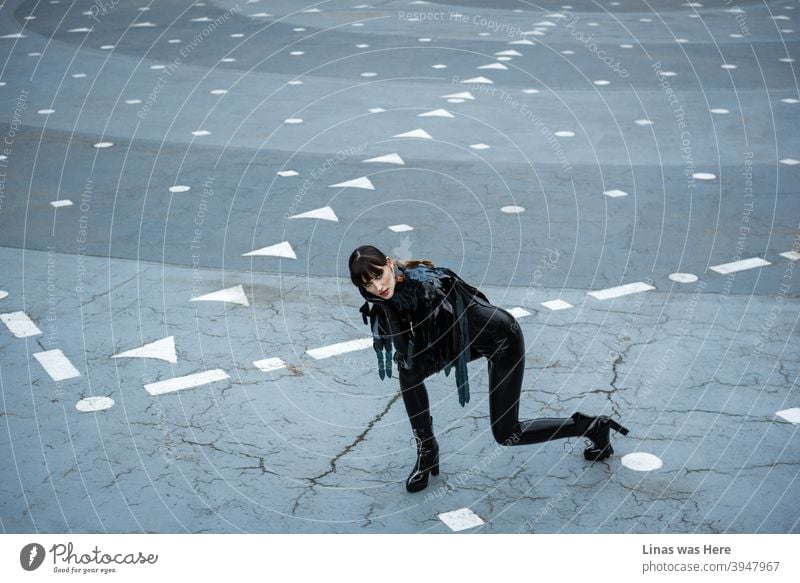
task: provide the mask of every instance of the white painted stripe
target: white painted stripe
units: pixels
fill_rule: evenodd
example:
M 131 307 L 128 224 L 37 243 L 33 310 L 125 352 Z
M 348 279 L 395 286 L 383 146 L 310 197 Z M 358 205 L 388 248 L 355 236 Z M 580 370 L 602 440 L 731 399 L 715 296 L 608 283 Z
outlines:
M 282 359 L 278 358 L 268 358 L 252 362 L 256 367 L 263 372 L 269 372 L 275 370 L 281 369 L 286 367 L 285 363 Z
M 224 380 L 229 378 L 226 372 L 221 369 L 215 369 L 178 377 L 148 384 L 143 387 L 153 396 L 193 388 L 214 382 Z
M 103 396 L 94 396 L 92 397 L 88 397 L 81 400 L 76 403 L 76 409 L 81 412 L 93 412 L 105 410 L 110 408 L 116 403 L 112 398 Z
M 724 275 L 727 274 L 769 265 L 772 264 L 771 263 L 761 258 L 756 257 L 718 265 L 710 267 L 711 270 Z
M 112 358 L 151 358 L 163 360 L 172 363 L 176 363 L 177 359 L 174 336 L 170 336 L 141 346 L 112 356 Z
M 55 200 L 50 203 L 55 208 L 71 206 L 74 205 L 72 201 L 68 199 L 58 199 L 60 200 Z
M 54 381 L 60 381 L 81 376 L 80 372 L 76 369 L 60 349 L 46 351 L 33 354 L 34 358 L 38 361 Z
M 654 286 L 641 282 L 634 282 L 636 283 L 627 284 L 610 288 L 588 292 L 588 295 L 600 300 L 605 300 L 637 293 L 639 293 L 655 289 Z
M 516 318 L 521 318 L 526 317 L 532 314 L 523 308 L 519 307 L 515 307 L 507 310 L 510 314 Z
M 788 251 L 786 252 L 780 253 L 780 257 L 781 256 L 792 261 L 795 261 L 800 260 L 800 254 L 796 251 Z
M 349 352 L 365 349 L 370 347 L 374 344 L 372 337 L 348 341 L 318 348 L 306 350 L 306 353 L 313 358 L 318 359 L 323 359 Z
M 448 526 L 452 531 L 456 532 L 485 524 L 484 521 L 476 514 L 468 508 L 463 508 L 458 510 L 438 514 L 438 518 Z
M 409 225 L 405 224 L 400 224 L 396 225 L 388 226 L 390 227 L 388 228 L 394 232 L 404 232 L 414 230 L 414 228 Z
M 575 306 L 565 301 L 560 299 L 556 299 L 540 303 L 551 310 L 556 311 L 571 308 Z
M 21 311 L 0 314 L 0 319 L 14 336 L 18 338 L 22 338 L 42 334 L 41 330 L 37 327 L 27 314 Z

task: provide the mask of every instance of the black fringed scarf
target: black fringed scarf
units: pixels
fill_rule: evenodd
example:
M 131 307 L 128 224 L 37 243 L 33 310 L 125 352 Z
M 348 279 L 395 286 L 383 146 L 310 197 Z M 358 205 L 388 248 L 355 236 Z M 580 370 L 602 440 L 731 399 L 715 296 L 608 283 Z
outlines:
M 450 269 L 434 267 L 430 261 L 408 261 L 405 268 L 395 265 L 396 286 L 392 298 L 387 300 L 371 294 L 359 286 L 360 293 L 367 300 L 360 309 L 364 323 L 370 326 L 373 338 L 373 347 L 377 355 L 380 379 L 392 376 L 392 344 L 399 348 L 394 357 L 399 368 L 411 369 L 425 377 L 443 370 L 448 377 L 451 369 L 455 366 L 459 400 L 462 407 L 469 401 L 468 366 L 470 354 L 470 342 L 466 310 L 475 295 L 488 302 L 484 294 L 464 281 Z

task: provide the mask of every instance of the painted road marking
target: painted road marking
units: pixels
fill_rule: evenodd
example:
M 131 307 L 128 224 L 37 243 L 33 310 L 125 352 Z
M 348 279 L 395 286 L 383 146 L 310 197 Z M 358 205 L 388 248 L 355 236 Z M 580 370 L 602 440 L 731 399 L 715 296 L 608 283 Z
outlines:
M 163 394 L 197 387 L 214 382 L 224 380 L 229 378 L 226 372 L 221 369 L 214 369 L 192 374 L 186 376 L 178 377 L 144 385 L 148 393 L 154 396 Z
M 637 293 L 654 290 L 654 286 L 641 282 L 634 282 L 636 283 L 627 284 L 610 288 L 588 292 L 588 295 L 600 300 L 611 299 Z
M 33 354 L 34 358 L 38 361 L 54 381 L 61 381 L 81 376 L 80 372 L 76 369 L 60 349 L 46 351 Z
M 318 348 L 306 350 L 306 353 L 313 358 L 318 359 L 323 359 L 345 353 L 370 348 L 373 344 L 373 337 L 359 339 L 343 342 Z
M 757 257 L 737 261 L 718 265 L 710 267 L 711 270 L 724 275 L 727 274 L 764 266 L 771 265 L 770 262 Z
M 27 314 L 21 311 L 0 314 L 0 319 L 14 336 L 18 338 L 22 338 L 42 334 L 41 330 L 37 327 Z

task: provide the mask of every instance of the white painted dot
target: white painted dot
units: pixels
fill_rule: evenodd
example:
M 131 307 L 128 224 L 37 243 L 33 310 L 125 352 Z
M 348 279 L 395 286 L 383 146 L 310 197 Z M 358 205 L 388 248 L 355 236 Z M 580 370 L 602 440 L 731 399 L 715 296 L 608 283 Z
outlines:
M 780 32 L 787 34 L 792 33 L 795 31 L 792 29 L 780 29 Z
M 431 42 L 433 40 L 430 38 L 420 38 L 419 37 L 418 42 L 425 43 Z
M 360 74 L 361 77 L 373 77 L 377 76 L 377 73 L 373 72 L 365 72 Z
M 457 98 L 451 98 L 447 100 L 450 103 L 462 103 L 466 100 L 458 98 Z
M 790 422 L 796 424 L 800 424 L 800 408 L 796 407 L 776 412 L 778 413 L 775 414 Z
M 791 58 L 781 58 L 780 57 L 779 62 L 786 63 L 791 63 L 795 62 L 795 59 Z
M 713 180 L 717 178 L 715 174 L 711 173 L 697 172 L 692 174 L 693 177 L 698 180 Z
M 197 136 L 206 136 L 211 134 L 212 133 L 206 130 L 195 130 L 197 131 L 192 131 L 192 135 Z
M 639 471 L 651 471 L 662 467 L 663 463 L 660 458 L 652 454 L 641 452 L 635 452 L 626 455 L 621 458 L 622 465 L 632 470 Z
M 169 39 L 167 42 L 170 44 L 178 44 L 182 42 L 180 39 Z
M 130 100 L 125 100 L 125 103 L 130 105 L 143 103 L 142 102 L 140 99 L 128 99 Z
M 447 65 L 441 64 L 436 64 L 432 65 L 432 68 L 437 69 L 443 69 L 447 68 Z
M 783 98 L 785 99 L 781 99 L 781 102 L 789 104 L 795 104 L 800 103 L 800 100 L 793 98 Z
M 676 272 L 671 274 L 668 276 L 670 280 L 680 283 L 692 283 L 698 280 L 697 276 L 693 274 Z
M 115 145 L 111 142 L 99 142 L 92 145 L 94 146 L 92 147 L 100 149 L 109 148 Z
M 365 44 L 361 43 L 363 44 L 358 44 L 357 43 L 356 48 L 369 48 L 370 45 L 369 44 Z
M 284 123 L 289 124 L 299 124 L 303 123 L 303 119 L 299 118 L 288 118 L 284 120 Z
M 495 58 L 499 61 L 503 61 L 505 62 L 513 60 L 512 57 L 506 56 L 499 56 Z
M 83 73 L 77 73 L 70 75 L 74 78 L 83 78 L 87 77 L 87 74 Z
M 38 114 L 47 115 L 54 113 L 55 113 L 55 110 L 53 109 L 42 109 L 37 111 Z
M 689 40 L 684 38 L 677 38 L 676 37 L 675 42 L 683 44 L 688 43 L 689 43 Z
M 743 35 L 738 33 L 732 33 L 728 35 L 731 38 L 743 38 Z
M 606 80 L 597 80 L 593 81 L 593 84 L 597 86 L 605 86 L 610 85 L 610 81 Z
M 622 190 L 616 189 L 613 189 L 604 191 L 603 192 L 605 195 L 613 198 L 618 197 L 628 196 L 628 193 Z
M 554 132 L 554 135 L 558 137 L 574 137 L 575 133 L 571 131 L 563 130 L 559 131 Z
M 721 65 L 721 68 L 730 70 L 738 68 L 736 67 L 738 66 L 731 64 L 725 64 Z
M 635 46 L 633 44 L 629 44 L 625 43 L 626 44 L 620 44 L 619 47 L 622 48 L 627 49 L 631 49 Z
M 787 165 L 795 165 L 800 164 L 800 160 L 789 158 L 785 158 L 778 161 L 781 163 Z
M 479 35 L 477 36 L 489 36 L 492 34 L 488 32 L 481 32 L 477 34 Z
M 731 112 L 727 109 L 723 108 L 714 108 L 710 109 L 710 112 L 716 114 L 728 114 Z
M 480 150 L 490 149 L 490 146 L 486 144 L 482 143 L 476 143 L 478 144 L 473 144 L 469 146 L 471 149 Z
M 82 399 L 76 403 L 76 409 L 81 412 L 95 412 L 109 409 L 116 403 L 111 397 L 99 396 L 97 397 L 90 397 Z
M 652 124 L 655 123 L 648 119 L 639 119 L 634 121 L 636 124 L 641 126 L 654 125 Z
M 189 191 L 192 187 L 185 185 L 176 185 L 168 188 L 169 192 L 174 193 L 181 193 Z
M 642 22 L 648 23 L 653 22 L 653 20 L 649 18 L 640 18 L 639 21 Z
M 103 45 L 99 47 L 102 50 L 113 50 L 115 47 L 115 45 Z
M 0 86 L 6 86 L 7 84 L 8 83 L 4 81 L 0 81 Z
M 32 52 L 28 53 L 28 56 L 34 57 L 38 56 L 41 56 L 41 53 L 39 52 Z
M 672 71 L 661 71 L 660 74 L 661 76 L 668 77 L 672 77 L 677 76 L 677 73 Z
M 158 65 L 151 65 L 150 68 L 152 70 L 162 70 L 166 68 L 165 65 L 161 65 L 157 64 Z
M 526 89 L 522 91 L 522 92 L 526 94 L 536 94 L 540 92 L 538 89 Z
M 291 80 L 286 84 L 295 86 L 296 85 L 302 85 L 303 83 L 303 81 L 299 80 Z
M 0 290 L 0 299 L 4 299 L 5 298 L 9 295 L 8 292 L 4 291 L 5 290 Z
M 565 50 L 561 51 L 561 54 L 567 55 L 571 55 L 575 54 L 575 51 L 569 50 Z
M 289 54 L 293 56 L 300 56 L 304 54 L 304 51 L 291 51 Z
M 500 210 L 505 213 L 514 214 L 518 214 L 523 212 L 527 209 L 521 206 L 511 205 L 508 206 L 503 206 Z
M 225 89 L 212 89 L 214 90 L 210 90 L 210 94 L 215 95 L 223 95 L 227 93 L 229 91 Z
M 232 38 L 240 38 L 246 36 L 242 33 L 233 33 L 229 35 Z
M 61 208 L 66 207 L 73 206 L 73 202 L 71 200 L 67 199 L 58 199 L 60 200 L 55 200 L 50 203 L 54 208 Z
M 298 32 L 302 32 L 306 31 L 306 28 L 302 27 L 297 27 L 292 29 L 294 30 L 292 31 Z
M 226 63 L 234 62 L 237 60 L 234 58 L 227 57 L 229 58 L 225 58 L 221 59 L 221 62 Z

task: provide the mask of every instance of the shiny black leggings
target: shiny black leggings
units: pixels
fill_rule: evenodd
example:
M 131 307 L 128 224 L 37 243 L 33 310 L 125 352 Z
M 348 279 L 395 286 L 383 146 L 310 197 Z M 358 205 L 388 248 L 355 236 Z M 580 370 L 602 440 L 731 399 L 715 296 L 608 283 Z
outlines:
M 518 417 L 520 396 L 525 366 L 525 343 L 522 331 L 512 315 L 503 309 L 484 302 L 476 298 L 467 310 L 468 326 L 470 337 L 470 362 L 481 357 L 488 358 L 489 406 L 492 432 L 495 440 L 502 445 L 522 445 L 582 435 L 572 418 L 559 419 L 548 418 L 520 421 Z M 429 419 L 429 399 L 422 375 L 400 367 L 399 378 L 402 395 L 412 428 L 424 427 Z

